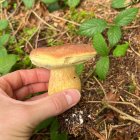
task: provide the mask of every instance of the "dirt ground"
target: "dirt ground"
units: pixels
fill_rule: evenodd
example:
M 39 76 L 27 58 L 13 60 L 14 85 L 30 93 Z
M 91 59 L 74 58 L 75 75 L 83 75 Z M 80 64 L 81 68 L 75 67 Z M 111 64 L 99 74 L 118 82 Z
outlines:
M 132 116 L 139 121 L 140 117 L 140 109 L 139 111 L 140 105 L 140 21 L 138 17 L 136 22 L 129 26 L 124 28 L 124 36 L 122 41 L 129 41 L 131 44 L 126 56 L 122 58 L 114 58 L 110 55 L 111 62 L 111 66 L 109 74 L 105 81 L 99 81 L 94 75 L 92 71 L 95 66 L 95 63 L 98 57 L 90 62 L 86 64 L 85 63 L 86 67 L 85 71 L 81 77 L 82 85 L 83 83 L 82 90 L 82 98 L 79 104 L 59 117 L 63 130 L 67 131 L 74 136 L 70 140 L 94 140 L 98 139 L 103 140 L 136 140 L 140 138 L 140 124 L 136 123 L 137 122 L 131 120 L 128 115 Z M 104 0 L 100 1 L 101 0 L 97 1 L 85 1 L 81 7 L 88 10 L 92 7 L 94 12 L 96 17 L 103 18 L 110 22 L 117 12 L 111 9 L 110 6 L 109 1 Z M 105 101 L 111 102 L 113 103 L 109 103 L 111 106 L 106 105 Z M 136 6 L 140 7 L 140 4 Z
M 80 103 L 76 106 L 58 117 L 61 127 L 62 131 L 67 131 L 71 140 L 121 140 L 138 140 L 140 137 L 140 17 L 140 12 L 138 17 L 134 23 L 126 27 L 125 26 L 123 31 L 124 35 L 121 42 L 127 41 L 131 44 L 126 56 L 122 58 L 113 58 L 110 54 L 111 67 L 107 79 L 104 81 L 99 81 L 95 76 L 93 70 L 95 66 L 95 62 L 98 60 L 98 56 L 94 59 L 90 61 L 85 64 L 85 70 L 81 76 L 82 86 L 82 97 Z M 60 31 L 55 37 L 56 40 L 59 39 L 65 43 L 91 43 L 91 40 L 86 38 L 75 35 L 71 35 L 69 31 L 66 30 L 67 23 L 72 22 L 65 20 L 70 10 L 65 11 L 58 11 L 52 14 L 56 16 L 48 15 L 48 20 L 52 21 L 52 25 L 54 25 L 60 29 Z M 111 23 L 113 18 L 118 12 L 110 7 L 110 0 L 84 0 L 78 9 L 79 11 L 84 10 L 95 13 L 95 17 L 104 19 Z M 135 6 L 140 8 L 140 3 Z M 71 24 L 77 25 L 76 21 Z

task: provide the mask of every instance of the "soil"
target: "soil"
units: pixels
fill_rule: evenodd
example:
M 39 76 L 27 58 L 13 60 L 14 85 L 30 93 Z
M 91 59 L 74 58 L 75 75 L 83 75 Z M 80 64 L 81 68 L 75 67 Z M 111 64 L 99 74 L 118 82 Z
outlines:
M 94 60 L 85 64 L 85 70 L 81 77 L 82 85 L 82 98 L 79 104 L 75 107 L 66 112 L 58 118 L 61 122 L 62 130 L 67 132 L 72 135 L 71 140 L 94 140 L 98 139 L 103 140 L 132 140 L 130 139 L 136 140 L 140 138 L 140 125 L 133 121 L 130 121 L 127 116 L 124 118 L 122 113 L 117 112 L 114 110 L 106 106 L 106 102 L 104 105 L 104 101 L 107 101 L 109 105 L 110 100 L 114 102 L 112 106 L 120 110 L 124 113 L 128 114 L 132 116 L 138 120 L 140 119 L 140 113 L 138 110 L 131 106 L 132 104 L 136 106 L 136 108 L 140 108 L 140 53 L 139 55 L 140 49 L 140 20 L 138 19 L 134 24 L 130 26 L 125 28 L 123 42 L 128 41 L 132 44 L 128 51 L 126 56 L 122 58 L 113 58 L 110 54 L 110 66 L 111 64 L 109 75 L 105 81 L 99 81 L 95 76 L 93 70 L 95 66 L 95 63 L 98 59 L 98 57 Z M 110 8 L 109 2 L 105 1 L 97 1 L 93 1 L 95 2 L 89 1 L 91 2 L 85 2 L 84 8 L 93 7 L 89 5 L 94 5 L 94 10 L 96 17 L 104 18 L 108 21 L 112 21 L 112 19 L 117 12 L 111 9 Z M 125 104 L 119 104 L 119 102 L 123 102 Z
M 58 117 L 62 131 L 68 132 L 70 140 L 98 140 L 96 139 L 105 140 L 138 140 L 140 137 L 140 74 L 140 17 L 140 12 L 137 20 L 131 25 L 124 27 L 124 35 L 120 43 L 127 41 L 131 44 L 126 56 L 121 58 L 115 58 L 110 55 L 110 70 L 107 79 L 104 81 L 100 81 L 97 76 L 95 76 L 94 70 L 96 61 L 99 59 L 99 56 L 89 62 L 85 63 L 85 70 L 81 76 L 82 86 L 82 97 L 80 103 L 68 111 Z M 78 10 L 86 10 L 95 13 L 95 17 L 105 19 L 110 23 L 114 17 L 118 12 L 110 7 L 110 0 L 84 0 L 80 6 L 79 6 Z M 76 35 L 71 36 L 67 31 L 65 27 L 67 25 L 65 21 L 57 19 L 53 20 L 52 24 L 57 26 L 61 31 L 57 35 L 54 39 L 60 39 L 66 43 L 91 43 L 91 40 L 80 36 Z M 55 15 L 60 17 L 65 18 L 69 11 L 59 11 L 52 13 Z M 139 121 L 139 124 L 132 120 L 126 115 L 131 115 L 135 119 Z M 140 3 L 135 6 L 140 8 Z M 40 139 L 39 136 L 35 139 Z M 107 105 L 111 105 L 111 108 Z M 123 113 L 125 113 L 125 118 Z M 52 19 L 51 17 L 48 18 Z

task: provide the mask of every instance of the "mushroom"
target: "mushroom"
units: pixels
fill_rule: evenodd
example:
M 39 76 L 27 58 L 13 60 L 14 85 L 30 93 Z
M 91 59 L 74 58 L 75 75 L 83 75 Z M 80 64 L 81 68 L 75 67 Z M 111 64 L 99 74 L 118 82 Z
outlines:
M 34 64 L 37 66 L 45 68 L 51 70 L 50 73 L 50 77 L 48 89 L 48 94 L 51 95 L 62 91 L 68 89 L 76 89 L 80 91 L 81 91 L 81 83 L 80 79 L 77 74 L 75 69 L 75 65 L 79 64 L 91 59 L 92 58 L 96 55 L 96 52 L 91 45 L 88 45 L 82 44 L 80 45 L 68 45 L 52 47 L 48 47 L 38 48 L 33 50 L 30 55 L 30 58 L 33 64 Z

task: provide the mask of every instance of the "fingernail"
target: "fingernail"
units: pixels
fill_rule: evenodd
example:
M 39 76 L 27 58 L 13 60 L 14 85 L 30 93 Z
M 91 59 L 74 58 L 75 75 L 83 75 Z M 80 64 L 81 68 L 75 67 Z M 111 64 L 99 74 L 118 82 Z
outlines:
M 81 95 L 79 91 L 77 90 L 72 89 L 70 90 L 65 91 L 65 95 L 67 102 L 69 106 L 73 106 L 78 103 L 81 97 Z

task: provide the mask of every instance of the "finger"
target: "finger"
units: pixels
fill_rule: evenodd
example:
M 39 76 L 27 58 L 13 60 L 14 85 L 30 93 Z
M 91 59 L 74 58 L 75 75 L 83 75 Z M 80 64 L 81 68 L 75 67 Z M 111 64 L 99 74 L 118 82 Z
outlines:
M 48 118 L 59 114 L 67 110 L 76 104 L 77 104 L 80 99 L 80 95 L 79 91 L 75 90 L 66 90 L 68 91 L 64 91 L 61 93 L 55 94 L 42 99 L 26 103 L 27 104 L 29 105 L 29 108 L 28 108 L 32 115 L 32 120 L 33 122 L 31 123 L 35 124 L 35 125 Z
M 4 88 L 3 90 L 7 92 L 12 92 L 8 89 L 16 90 L 20 88 L 29 84 L 39 83 L 44 82 L 48 82 L 49 78 L 49 71 L 45 69 L 40 69 L 36 68 L 38 69 L 26 70 L 20 70 L 6 75 L 0 78 L 0 85 L 2 84 Z M 7 87 L 9 88 L 6 88 Z
M 40 92 L 47 91 L 48 89 L 48 83 L 35 83 L 37 84 L 33 84 L 25 86 L 19 89 L 14 92 L 16 99 L 20 100 L 24 100 L 26 97 L 35 93 Z
M 31 98 L 26 100 L 28 102 L 38 100 L 48 96 L 48 93 L 45 93 L 37 96 L 35 96 Z

